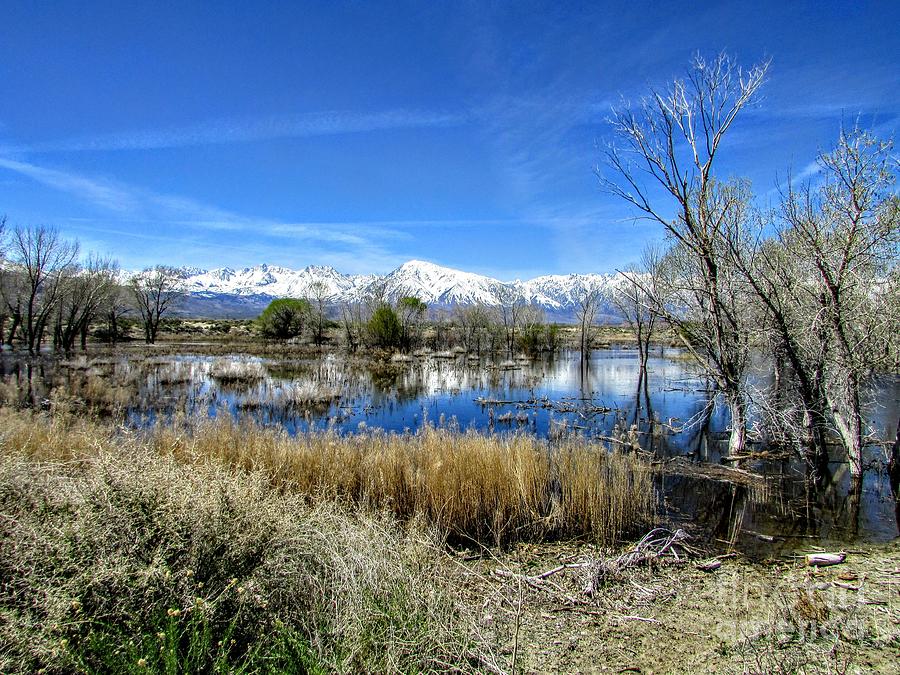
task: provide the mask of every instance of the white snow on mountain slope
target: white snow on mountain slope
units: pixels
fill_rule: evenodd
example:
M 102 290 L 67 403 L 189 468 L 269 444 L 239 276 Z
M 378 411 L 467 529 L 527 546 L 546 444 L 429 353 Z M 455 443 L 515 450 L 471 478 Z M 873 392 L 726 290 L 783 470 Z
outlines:
M 515 286 L 526 303 L 541 305 L 548 308 L 559 309 L 575 307 L 580 298 L 584 297 L 589 290 L 610 288 L 616 284 L 616 275 L 608 275 L 594 274 L 584 275 L 572 274 L 570 275 L 546 275 L 522 282 L 515 282 Z
M 481 304 L 497 305 L 496 288 L 502 285 L 500 281 L 484 276 L 439 266 L 428 262 L 414 260 L 403 264 L 384 278 L 388 297 L 392 299 L 407 296 L 414 296 L 430 305 Z
M 569 314 L 588 288 L 610 289 L 620 281 L 619 275 L 549 275 L 523 281 L 504 282 L 497 279 L 413 259 L 386 275 L 345 275 L 328 266 L 309 266 L 300 270 L 265 264 L 241 269 L 223 268 L 208 270 L 183 269 L 185 290 L 197 296 L 246 298 L 269 297 L 311 297 L 314 282 L 325 284 L 327 300 L 332 303 L 361 301 L 375 288 L 383 286 L 385 297 L 392 301 L 405 296 L 416 296 L 431 307 L 479 304 L 494 306 L 499 304 L 498 291 L 505 287 L 513 291 L 521 302 L 536 304 L 553 313 Z
M 320 282 L 325 285 L 327 298 L 334 301 L 346 298 L 369 286 L 376 277 L 370 275 L 346 276 L 327 266 L 309 266 L 301 270 L 263 264 L 254 267 L 237 270 L 226 268 L 217 269 L 186 276 L 184 286 L 187 291 L 194 293 L 211 293 L 237 295 L 267 295 L 275 297 L 305 297 L 311 295 L 313 283 Z

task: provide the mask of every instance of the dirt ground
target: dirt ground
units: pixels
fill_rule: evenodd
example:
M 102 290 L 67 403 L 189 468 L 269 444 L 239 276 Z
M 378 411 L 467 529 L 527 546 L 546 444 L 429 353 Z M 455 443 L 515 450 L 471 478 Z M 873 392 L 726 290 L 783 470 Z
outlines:
M 739 555 L 718 559 L 721 565 L 715 572 L 698 569 L 711 555 L 630 568 L 599 583 L 591 596 L 584 594 L 596 568 L 590 562 L 616 555 L 588 546 L 567 545 L 539 546 L 523 545 L 502 554 L 457 553 L 455 565 L 464 602 L 477 612 L 480 637 L 492 647 L 482 666 L 495 672 L 552 673 L 837 673 L 900 672 L 900 542 L 883 545 L 868 545 L 848 551 L 845 563 L 829 567 L 808 567 L 802 554 L 754 563 Z M 542 579 L 533 577 L 564 564 L 574 565 Z

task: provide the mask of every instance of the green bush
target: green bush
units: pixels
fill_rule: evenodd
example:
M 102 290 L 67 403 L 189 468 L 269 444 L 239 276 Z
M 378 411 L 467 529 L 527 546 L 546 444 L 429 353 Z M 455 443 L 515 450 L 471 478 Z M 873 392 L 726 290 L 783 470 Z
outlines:
M 311 314 L 311 305 L 307 300 L 301 299 L 283 298 L 273 300 L 262 313 L 258 319 L 258 323 L 261 332 L 264 337 L 283 341 L 301 336 L 304 328 Z
M 368 331 L 374 345 L 386 348 L 394 348 L 400 346 L 403 330 L 400 320 L 394 309 L 387 304 L 381 304 L 374 312 L 368 323 Z

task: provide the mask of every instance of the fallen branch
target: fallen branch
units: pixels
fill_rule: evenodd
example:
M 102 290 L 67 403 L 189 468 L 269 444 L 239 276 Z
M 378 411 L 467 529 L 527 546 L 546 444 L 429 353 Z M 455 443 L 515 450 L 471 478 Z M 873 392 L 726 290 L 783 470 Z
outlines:
M 595 592 L 597 587 L 608 579 L 618 577 L 625 569 L 666 559 L 671 559 L 678 563 L 682 562 L 682 558 L 696 553 L 686 542 L 690 537 L 684 530 L 679 529 L 674 532 L 665 528 L 655 528 L 649 532 L 628 551 L 612 559 L 597 561 L 593 566 L 590 580 L 584 590 L 585 595 L 591 595 Z

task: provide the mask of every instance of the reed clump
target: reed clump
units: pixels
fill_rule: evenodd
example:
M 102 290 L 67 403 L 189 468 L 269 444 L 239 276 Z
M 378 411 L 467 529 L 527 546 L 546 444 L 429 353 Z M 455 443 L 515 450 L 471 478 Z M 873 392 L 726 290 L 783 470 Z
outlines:
M 230 359 L 221 359 L 214 362 L 210 368 L 209 374 L 211 378 L 221 385 L 235 387 L 248 387 L 262 381 L 267 375 L 266 369 L 260 361 L 254 361 Z
M 415 434 L 368 433 L 344 436 L 332 431 L 316 431 L 292 437 L 283 431 L 222 418 L 189 424 L 162 425 L 137 433 L 75 417 L 64 419 L 0 409 L 1 442 L 38 457 L 72 459 L 118 445 L 124 438 L 190 465 L 221 464 L 243 472 L 263 472 L 272 485 L 285 492 L 300 495 L 308 502 L 335 501 L 389 512 L 401 520 L 423 519 L 448 537 L 490 545 L 526 540 L 580 537 L 611 545 L 653 523 L 656 502 L 651 465 L 636 455 L 617 453 L 579 439 L 566 439 L 551 446 L 525 433 L 495 436 L 427 426 Z
M 186 463 L 163 453 L 156 443 L 85 420 L 53 421 L 2 410 L 0 442 L 0 672 L 414 672 L 469 669 L 471 648 L 468 618 L 452 599 L 437 540 L 420 524 L 403 528 L 387 513 L 359 509 L 274 488 L 266 472 L 235 472 L 217 461 Z
M 344 437 L 328 430 L 296 436 L 226 420 L 201 423 L 191 434 L 161 427 L 153 437 L 158 447 L 192 463 L 213 458 L 242 469 L 267 471 L 275 484 L 313 497 L 335 499 L 387 510 L 403 520 L 421 515 L 449 537 L 491 545 L 520 540 L 538 540 L 578 535 L 609 545 L 653 522 L 655 497 L 650 465 L 635 456 L 608 452 L 605 447 L 574 440 L 552 448 L 528 435 L 489 436 L 430 427 L 410 436 L 379 432 Z

